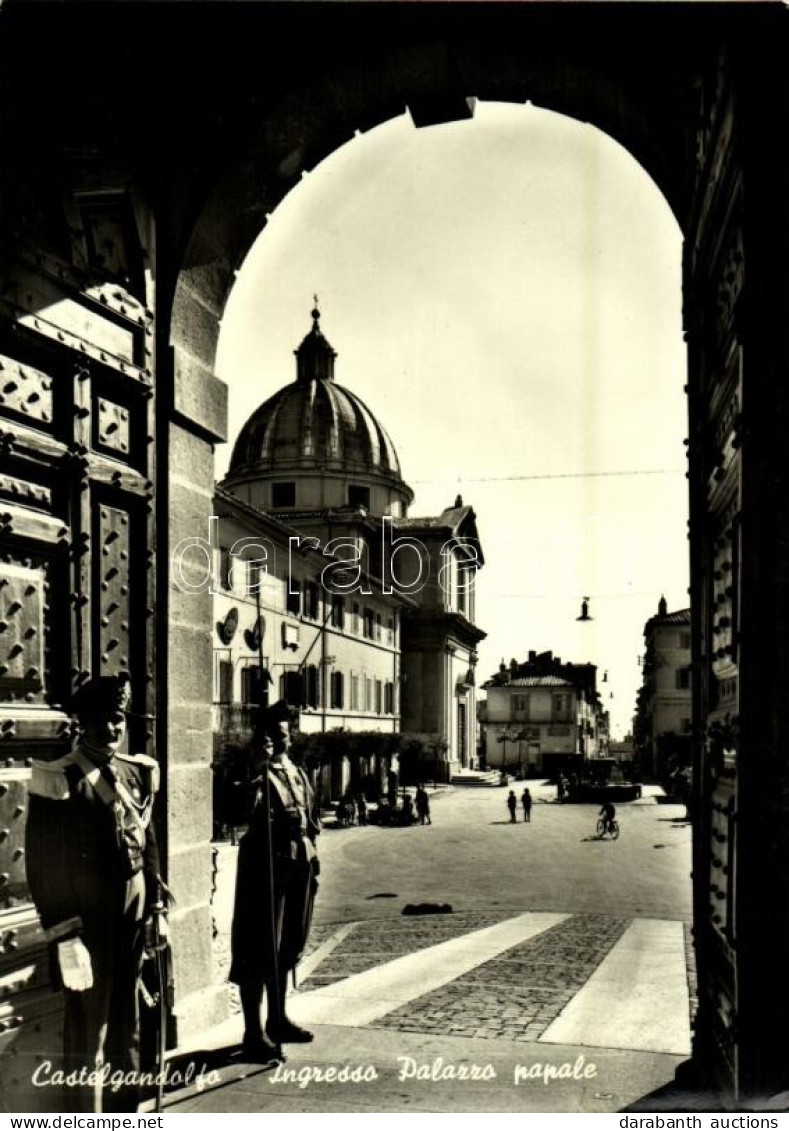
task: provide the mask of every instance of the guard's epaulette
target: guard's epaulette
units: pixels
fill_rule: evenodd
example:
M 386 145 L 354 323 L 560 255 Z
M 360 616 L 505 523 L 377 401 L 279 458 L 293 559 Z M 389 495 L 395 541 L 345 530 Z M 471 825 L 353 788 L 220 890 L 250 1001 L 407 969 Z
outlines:
M 133 755 L 116 753 L 115 758 L 126 763 L 146 769 L 150 774 L 150 786 L 152 794 L 157 792 L 160 784 L 160 767 L 158 762 L 155 758 L 142 754 L 137 754 Z
M 48 762 L 37 760 L 33 761 L 29 790 L 30 794 L 52 800 L 68 800 L 70 796 L 70 786 L 66 771 L 75 765 L 73 752 L 58 759 Z

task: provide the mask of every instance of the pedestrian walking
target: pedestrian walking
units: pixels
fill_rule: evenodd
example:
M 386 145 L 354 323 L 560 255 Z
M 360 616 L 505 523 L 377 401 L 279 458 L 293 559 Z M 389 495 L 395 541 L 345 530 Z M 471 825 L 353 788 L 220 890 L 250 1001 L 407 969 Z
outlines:
M 512 823 L 516 823 L 517 800 L 514 791 L 510 790 L 507 800 L 507 804 L 510 814 L 510 820 Z
M 288 756 L 290 741 L 288 704 L 282 701 L 261 714 L 253 741 L 252 755 L 257 758 L 257 792 L 248 830 L 240 842 L 231 940 L 232 960 L 229 980 L 238 984 L 244 1019 L 243 1055 L 252 1063 L 276 1064 L 276 1044 L 312 1041 L 313 1034 L 292 1022 L 286 1015 L 285 1002 L 288 973 L 296 967 L 308 938 L 319 870 L 315 841 L 320 829 L 317 805 L 307 776 Z M 264 1036 L 259 1015 L 265 987 L 268 1015 Z M 273 900 L 267 872 L 273 862 Z M 271 862 L 266 852 L 271 845 Z
M 347 821 L 349 827 L 355 824 L 357 819 L 357 813 L 356 802 L 353 794 L 349 786 L 344 799 L 347 815 Z
M 151 818 L 159 778 L 157 762 L 149 756 L 121 754 L 131 693 L 128 675 L 92 678 L 77 691 L 71 704 L 82 731 L 74 751 L 53 762 L 33 762 L 27 832 L 27 861 L 30 890 L 53 953 L 54 964 L 64 991 L 65 1012 L 63 1038 L 66 1112 L 136 1112 L 138 1103 L 140 1034 L 138 984 L 142 968 L 147 924 L 156 916 L 158 937 L 166 937 L 163 895 L 170 896 L 160 877 L 158 855 Z M 104 1080 L 118 1073 L 120 1087 L 103 1087 Z
M 364 793 L 358 792 L 356 799 L 357 818 L 359 826 L 365 826 L 368 824 L 367 813 L 367 802 Z
M 419 785 L 417 789 L 415 798 L 417 814 L 421 825 L 428 824 L 432 824 L 430 812 L 430 807 L 429 796 L 423 785 Z
M 557 800 L 560 804 L 564 801 L 565 793 L 565 785 L 563 777 L 560 772 L 557 783 Z
M 524 822 L 531 822 L 532 797 L 529 788 L 525 787 L 521 799 L 524 815 Z
M 409 792 L 405 792 L 403 796 L 401 814 L 401 823 L 406 826 L 412 825 L 414 820 L 414 809 L 413 800 Z
M 379 826 L 391 826 L 393 819 L 391 807 L 387 798 L 382 796 L 378 803 L 377 816 Z

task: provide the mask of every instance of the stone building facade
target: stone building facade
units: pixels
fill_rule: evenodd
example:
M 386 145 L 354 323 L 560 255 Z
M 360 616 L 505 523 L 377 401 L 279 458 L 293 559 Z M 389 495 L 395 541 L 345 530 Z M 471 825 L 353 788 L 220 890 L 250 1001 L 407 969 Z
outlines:
M 408 518 L 413 493 L 402 477 L 395 447 L 381 424 L 357 396 L 334 380 L 336 352 L 322 333 L 318 309 L 312 310 L 312 327 L 296 351 L 296 378 L 257 407 L 239 433 L 227 475 L 216 494 L 220 517 L 221 556 L 229 563 L 229 538 L 277 529 L 280 542 L 261 585 L 276 625 L 274 647 L 288 635 L 284 652 L 273 659 L 271 688 L 298 708 L 303 730 L 401 729 L 431 736 L 436 754 L 433 777 L 447 781 L 455 770 L 472 765 L 475 757 L 475 647 L 485 634 L 474 624 L 476 575 L 484 563 L 473 510 L 459 499 L 439 516 Z M 226 563 L 215 598 L 215 724 L 219 734 L 227 731 L 226 695 L 249 694 L 252 675 L 230 675 L 230 664 L 247 669 L 259 664 L 222 643 L 220 625 L 235 597 L 222 583 L 232 584 Z M 335 796 L 342 775 L 334 777 Z M 232 721 L 244 721 L 236 709 Z
M 444 754 L 441 777 L 448 781 L 455 772 L 476 767 L 476 682 L 477 646 L 485 636 L 475 620 L 477 572 L 484 564 L 474 510 L 458 496 L 453 505 L 434 518 L 407 518 L 397 523 L 398 536 L 416 539 L 422 548 L 423 585 L 415 586 L 413 597 L 417 607 L 406 610 L 403 619 L 403 729 L 438 735 Z M 414 581 L 413 571 L 402 575 Z
M 661 597 L 657 614 L 647 621 L 644 628 L 644 652 L 642 662 L 643 682 L 638 694 L 635 724 L 636 752 L 644 772 L 663 778 L 680 760 L 686 766 L 691 760 L 692 704 L 691 651 L 691 615 L 689 609 L 668 612 L 665 599 Z
M 383 594 L 381 582 L 365 574 L 360 580 L 365 594 L 334 594 L 321 582 L 325 570 L 333 568 L 337 560 L 302 542 L 296 531 L 277 518 L 257 510 L 218 487 L 215 494 L 216 542 L 214 552 L 214 706 L 215 762 L 219 772 L 231 752 L 243 749 L 251 736 L 253 707 L 285 698 L 295 710 L 298 730 L 310 734 L 332 730 L 397 732 L 400 728 L 401 669 L 401 613 L 413 603 L 408 597 Z M 339 797 L 350 782 L 348 765 L 326 769 L 321 791 L 324 798 Z
M 539 654 L 531 652 L 526 663 L 511 662 L 509 667 L 502 663 L 498 672 L 482 686 L 487 695 L 481 711 L 482 742 L 487 766 L 550 776 L 562 771 L 583 775 L 595 759 L 608 753 L 608 717 L 602 706 L 596 686 L 596 665 L 564 663 L 550 652 Z

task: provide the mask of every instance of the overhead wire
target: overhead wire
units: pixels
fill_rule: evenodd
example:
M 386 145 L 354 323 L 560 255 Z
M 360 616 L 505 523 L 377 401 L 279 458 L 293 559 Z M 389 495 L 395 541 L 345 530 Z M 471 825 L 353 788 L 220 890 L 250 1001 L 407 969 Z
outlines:
M 499 482 L 514 482 L 546 480 L 577 479 L 611 477 L 678 475 L 685 475 L 685 469 L 632 469 L 626 470 L 533 474 L 525 474 L 502 476 L 460 477 L 454 479 L 435 477 L 428 479 L 414 479 L 410 481 L 417 484 L 443 482 L 470 483 Z

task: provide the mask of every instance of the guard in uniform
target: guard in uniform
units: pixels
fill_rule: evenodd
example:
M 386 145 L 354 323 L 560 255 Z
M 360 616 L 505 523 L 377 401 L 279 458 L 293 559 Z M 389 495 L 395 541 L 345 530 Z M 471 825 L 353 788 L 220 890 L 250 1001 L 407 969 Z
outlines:
M 64 1064 L 67 1080 L 62 1111 L 136 1111 L 138 1099 L 139 1047 L 138 984 L 144 952 L 144 926 L 163 889 L 151 816 L 158 780 L 158 766 L 154 758 L 119 753 L 125 734 L 131 686 L 127 675 L 93 679 L 78 690 L 72 704 L 82 732 L 73 752 L 54 762 L 33 764 L 27 832 L 28 877 L 32 896 L 54 952 L 65 995 Z M 111 1078 L 102 1089 L 99 1067 Z
M 248 829 L 240 841 L 232 933 L 232 963 L 229 979 L 239 985 L 245 1025 L 243 1053 L 249 1060 L 264 1064 L 276 1062 L 276 1044 L 312 1041 L 312 1034 L 286 1018 L 285 1003 L 288 972 L 294 970 L 303 952 L 309 932 L 319 870 L 315 841 L 320 829 L 318 809 L 307 775 L 288 756 L 290 741 L 288 706 L 283 700 L 261 715 L 251 754 L 257 759 L 254 802 Z M 272 856 L 273 898 L 268 879 L 267 835 L 264 823 L 270 820 Z M 264 1036 L 259 1017 L 264 987 L 267 995 L 268 1017 Z M 264 772 L 267 776 L 270 812 L 266 813 Z

